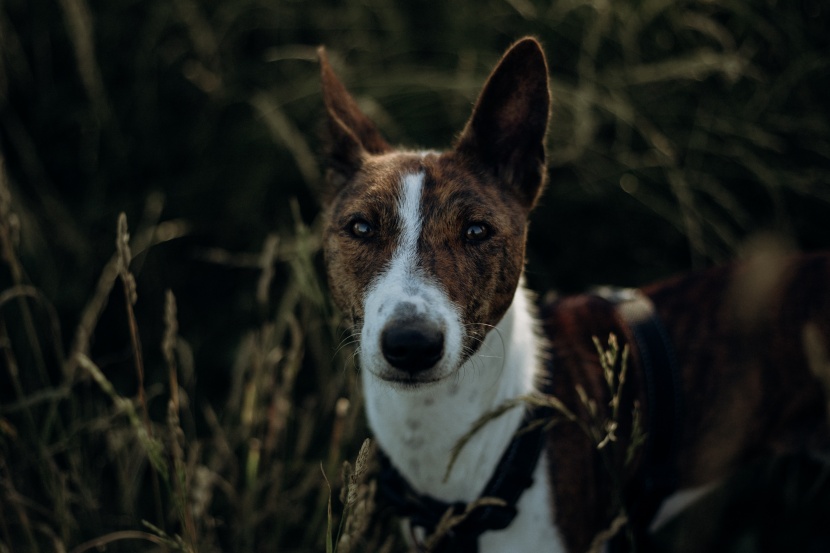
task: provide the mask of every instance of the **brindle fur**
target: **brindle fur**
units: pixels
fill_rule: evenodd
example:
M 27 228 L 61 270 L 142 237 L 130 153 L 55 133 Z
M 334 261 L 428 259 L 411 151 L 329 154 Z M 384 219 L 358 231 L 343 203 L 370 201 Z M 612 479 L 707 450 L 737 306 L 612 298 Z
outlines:
M 803 335 L 806 324 L 814 325 L 830 346 L 830 254 L 813 254 L 739 263 L 677 277 L 644 287 L 643 292 L 651 299 L 675 349 L 682 376 L 684 415 L 682 428 L 677 428 L 680 446 L 675 465 L 678 489 L 691 488 L 722 480 L 739 467 L 762 456 L 829 450 L 830 442 L 826 396 L 807 363 Z M 640 357 L 626 325 L 611 303 L 593 296 L 575 296 L 549 303 L 541 308 L 545 333 L 551 338 L 553 362 L 549 368 L 555 395 L 583 417 L 587 415 L 574 387 L 581 385 L 603 410 L 610 399 L 591 337 L 615 333 L 632 347 L 632 372 L 625 386 L 629 387 L 624 413 L 629 413 L 635 398 L 648 414 Z M 585 551 L 596 534 L 609 525 L 614 514 L 608 470 L 600 462 L 595 447 L 575 425 L 561 425 L 550 431 L 548 446 L 552 458 L 551 475 L 556 501 L 557 521 L 570 551 Z M 627 502 L 634 506 L 643 490 L 631 486 L 639 466 L 628 469 Z M 755 288 L 751 282 L 761 273 L 767 284 Z M 631 420 L 625 417 L 619 436 L 626 436 Z M 620 457 L 615 461 L 619 474 L 626 474 Z M 741 293 L 748 288 L 755 291 L 748 296 Z M 647 415 L 643 426 L 650 426 Z

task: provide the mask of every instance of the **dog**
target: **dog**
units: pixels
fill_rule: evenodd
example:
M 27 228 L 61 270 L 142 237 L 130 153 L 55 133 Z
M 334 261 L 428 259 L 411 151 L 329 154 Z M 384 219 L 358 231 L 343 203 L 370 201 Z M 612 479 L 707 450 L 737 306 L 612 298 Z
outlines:
M 331 295 L 357 337 L 360 374 L 368 423 L 382 453 L 381 492 L 406 520 L 410 542 L 419 550 L 500 552 L 585 551 L 627 523 L 636 539 L 658 518 L 665 518 L 761 452 L 820 450 L 828 446 L 827 396 L 809 359 L 825 359 L 830 337 L 830 255 L 785 257 L 766 264 L 750 262 L 684 275 L 634 291 L 539 302 L 525 288 L 523 276 L 528 219 L 546 183 L 545 141 L 551 102 L 546 58 L 538 41 L 527 37 L 511 46 L 491 73 L 455 145 L 446 152 L 401 150 L 390 146 L 332 70 L 323 48 L 319 51 L 326 118 L 327 197 L 324 203 L 323 253 Z M 629 357 L 625 381 L 609 388 L 601 342 L 612 335 Z M 613 419 L 603 448 L 580 421 Z

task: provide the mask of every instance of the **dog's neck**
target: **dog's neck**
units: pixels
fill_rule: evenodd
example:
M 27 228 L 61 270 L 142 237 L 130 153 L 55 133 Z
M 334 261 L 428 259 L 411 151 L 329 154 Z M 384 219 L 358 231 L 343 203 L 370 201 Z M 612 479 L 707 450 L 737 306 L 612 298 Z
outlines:
M 445 501 L 471 501 L 477 498 L 491 476 L 500 458 L 521 422 L 524 409 L 515 408 L 488 422 L 485 430 L 474 434 L 461 450 L 446 480 L 445 476 L 454 448 L 461 438 L 470 431 L 475 421 L 510 400 L 531 393 L 534 389 L 543 346 L 531 302 L 524 287 L 520 285 L 508 310 L 497 326 L 490 330 L 478 351 L 451 377 L 428 387 L 415 389 L 395 389 L 375 377 L 367 371 L 361 371 L 369 423 L 380 446 L 396 468 L 415 490 Z

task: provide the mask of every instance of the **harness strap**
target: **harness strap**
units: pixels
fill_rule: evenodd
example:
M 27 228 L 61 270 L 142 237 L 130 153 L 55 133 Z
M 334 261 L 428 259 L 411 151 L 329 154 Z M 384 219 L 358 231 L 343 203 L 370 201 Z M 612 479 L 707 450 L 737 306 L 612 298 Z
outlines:
M 605 297 L 617 305 L 618 311 L 632 330 L 641 362 L 646 391 L 648 420 L 646 429 L 648 436 L 636 503 L 632 505 L 632 515 L 647 526 L 665 497 L 677 489 L 676 459 L 679 451 L 683 416 L 682 391 L 682 378 L 672 343 L 649 298 L 638 290 L 624 290 Z
M 516 504 L 521 495 L 533 482 L 532 476 L 544 444 L 544 419 L 551 416 L 550 408 L 537 407 L 527 410 L 523 421 L 492 474 L 480 497 L 501 499 L 505 505 L 483 505 L 469 512 L 463 520 L 447 532 L 430 553 L 478 553 L 478 536 L 487 531 L 504 529 L 512 522 L 517 513 Z M 450 508 L 453 516 L 463 514 L 468 507 L 464 502 L 447 503 L 415 491 L 393 466 L 386 455 L 379 451 L 381 470 L 379 478 L 379 488 L 387 503 L 397 515 L 409 519 L 411 528 L 421 528 L 427 537 L 435 532 L 441 519 Z M 416 543 L 420 551 L 425 551 L 424 544 Z

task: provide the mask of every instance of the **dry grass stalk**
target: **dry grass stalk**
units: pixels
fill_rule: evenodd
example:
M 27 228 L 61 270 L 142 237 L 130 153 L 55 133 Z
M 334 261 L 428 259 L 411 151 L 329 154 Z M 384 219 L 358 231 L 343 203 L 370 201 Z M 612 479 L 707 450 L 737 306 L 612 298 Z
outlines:
M 376 449 L 374 444 L 370 439 L 365 439 L 356 458 L 354 468 L 345 460 L 343 470 L 343 479 L 344 485 L 341 491 L 341 500 L 344 504 L 341 525 L 341 531 L 336 548 L 339 553 L 348 553 L 356 548 L 365 538 L 370 527 L 375 509 L 375 496 L 377 485 L 376 480 L 366 481 L 367 474 Z
M 624 529 L 628 521 L 627 517 L 624 513 L 620 513 L 611 523 L 608 528 L 596 535 L 592 541 L 587 553 L 601 553 L 606 550 L 607 543 L 621 531 Z
M 178 338 L 178 331 L 177 308 L 175 296 L 171 290 L 167 290 L 165 296 L 164 319 L 164 330 L 161 347 L 162 351 L 168 370 L 171 401 L 176 412 L 178 413 L 180 408 L 178 376 L 176 357 L 176 346 Z
M 500 498 L 488 497 L 482 497 L 467 504 L 464 511 L 458 515 L 453 514 L 454 508 L 449 508 L 441 517 L 434 533 L 427 537 L 425 541 L 424 548 L 427 552 L 433 551 L 440 542 L 454 528 L 465 521 L 472 512 L 479 508 L 490 506 L 505 506 L 506 502 Z
M 85 553 L 88 551 L 105 549 L 107 545 L 126 540 L 137 540 L 146 541 L 163 547 L 170 546 L 169 541 L 153 533 L 138 531 L 118 531 L 85 542 L 71 549 L 69 553 Z
M 106 94 L 104 83 L 96 56 L 94 40 L 93 17 L 86 0 L 60 0 L 60 5 L 63 11 L 69 36 L 74 50 L 79 75 L 89 98 L 102 122 L 109 120 L 112 116 Z
M 153 429 L 150 419 L 145 389 L 143 353 L 134 308 L 137 301 L 137 287 L 134 275 L 130 272 L 129 267 L 132 260 L 126 214 L 122 212 L 118 217 L 116 240 L 116 251 L 119 261 L 119 275 L 122 281 L 125 299 L 125 306 L 134 362 L 137 378 L 138 401 L 142 411 L 142 417 L 145 431 L 152 439 Z M 155 499 L 156 511 L 160 521 L 164 521 L 160 485 L 158 478 L 159 473 L 166 476 L 165 472 L 160 472 L 158 465 L 151 475 Z

